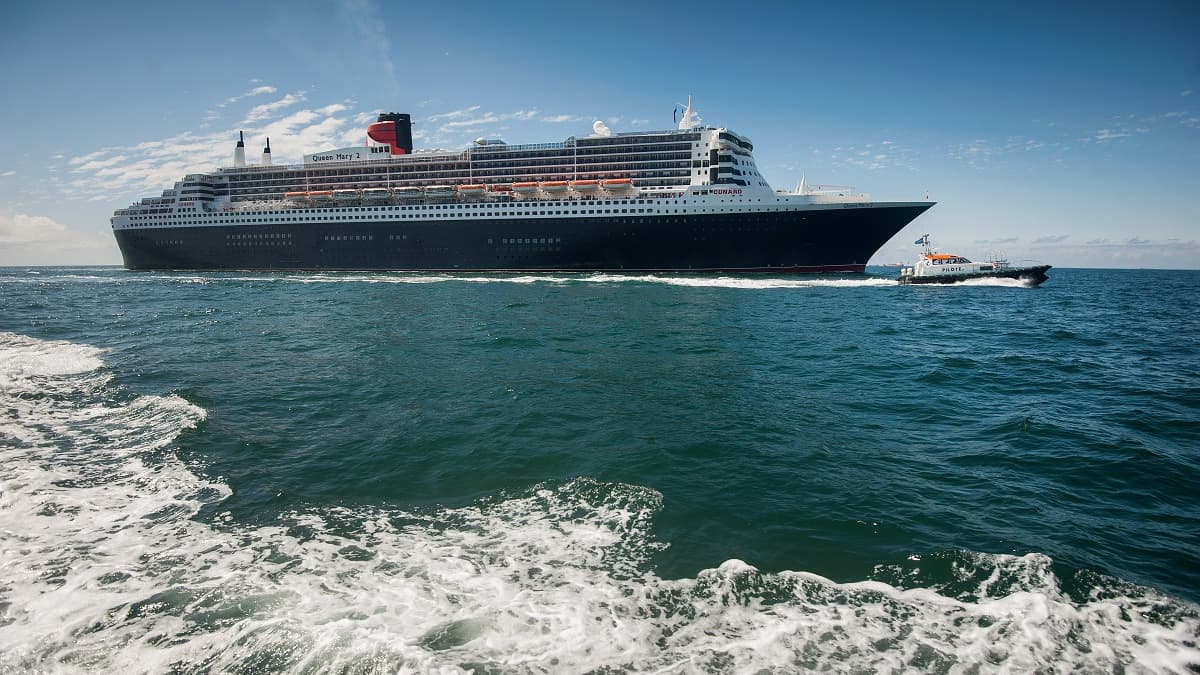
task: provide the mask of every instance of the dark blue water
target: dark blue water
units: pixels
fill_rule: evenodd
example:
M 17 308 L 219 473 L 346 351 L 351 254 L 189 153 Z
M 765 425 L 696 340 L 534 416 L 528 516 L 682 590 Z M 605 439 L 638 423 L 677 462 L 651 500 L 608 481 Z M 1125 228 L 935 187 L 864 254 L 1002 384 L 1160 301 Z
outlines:
M 1200 663 L 1200 272 L 1056 270 L 1041 289 L 1010 283 L 903 288 L 880 276 L 837 278 L 220 274 L 146 274 L 107 268 L 9 270 L 0 282 L 0 670 L 270 671 L 687 672 L 1118 670 L 1184 672 Z

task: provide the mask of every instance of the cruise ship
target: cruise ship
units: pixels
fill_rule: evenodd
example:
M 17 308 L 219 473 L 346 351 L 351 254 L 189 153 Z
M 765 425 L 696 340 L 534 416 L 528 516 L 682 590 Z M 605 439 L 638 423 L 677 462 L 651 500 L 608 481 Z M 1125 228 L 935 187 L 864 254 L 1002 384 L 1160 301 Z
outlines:
M 411 115 L 385 112 L 367 127 L 365 145 L 306 154 L 301 164 L 273 165 L 269 137 L 258 164 L 246 162 L 244 138 L 238 138 L 231 167 L 187 175 L 170 189 L 115 212 L 111 223 L 126 268 L 133 270 L 316 270 L 711 272 L 746 273 L 802 273 L 861 272 L 874 252 L 934 202 L 876 202 L 850 188 L 801 184 L 793 191 L 773 190 L 756 168 L 751 140 L 729 129 L 704 125 L 689 101 L 675 129 L 613 134 L 601 121 L 593 124 L 593 134 L 553 143 L 511 145 L 482 137 L 462 151 L 413 151 Z

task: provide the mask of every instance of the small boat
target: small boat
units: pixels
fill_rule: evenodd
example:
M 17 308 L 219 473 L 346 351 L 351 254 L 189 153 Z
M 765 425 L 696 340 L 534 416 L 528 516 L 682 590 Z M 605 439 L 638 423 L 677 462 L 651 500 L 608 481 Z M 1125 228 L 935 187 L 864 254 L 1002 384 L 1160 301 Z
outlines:
M 512 189 L 514 192 L 527 194 L 535 192 L 538 190 L 538 183 L 534 182 L 517 182 L 512 184 Z
M 357 201 L 361 198 L 361 194 L 358 190 L 352 189 L 340 189 L 332 191 L 333 200 L 340 203 L 353 202 Z
M 400 199 L 416 199 L 422 197 L 422 190 L 418 187 L 408 186 L 410 187 L 401 187 L 393 188 L 392 192 L 394 196 Z
M 492 184 L 487 186 L 488 192 L 497 193 L 507 193 L 512 191 L 512 186 L 508 184 Z
M 290 203 L 297 204 L 304 204 L 308 199 L 308 193 L 303 191 L 285 192 L 285 200 Z
M 390 191 L 386 188 L 366 188 L 362 190 L 362 197 L 364 201 L 372 203 L 379 203 L 387 201 L 390 197 Z
M 315 202 L 327 203 L 333 200 L 333 191 L 329 190 L 317 190 L 307 192 L 307 197 L 311 200 Z
M 596 180 L 578 180 L 570 182 L 571 189 L 577 192 L 584 192 L 589 193 L 597 191 L 600 185 L 600 181 Z
M 543 191 L 549 193 L 555 193 L 567 191 L 569 184 L 567 181 L 545 181 L 540 183 L 540 186 Z
M 460 196 L 477 196 L 485 194 L 487 187 L 483 184 L 470 184 L 468 185 L 460 185 L 457 189 Z
M 601 182 L 601 185 L 606 189 L 611 191 L 632 189 L 633 185 L 632 180 L 628 178 L 617 178 L 613 179 L 606 179 Z
M 436 198 L 451 197 L 455 196 L 457 192 L 455 187 L 450 185 L 434 185 L 426 187 L 424 191 L 426 196 Z
M 905 268 L 901 270 L 898 280 L 900 284 L 947 284 L 976 279 L 1016 279 L 1029 286 L 1037 286 L 1049 279 L 1046 273 L 1051 265 L 1041 265 L 1025 267 L 1012 267 L 1004 257 L 998 257 L 986 262 L 973 262 L 961 256 L 941 253 L 934 253 L 929 244 L 929 234 L 925 235 L 914 243 L 923 245 L 923 251 L 914 267 Z

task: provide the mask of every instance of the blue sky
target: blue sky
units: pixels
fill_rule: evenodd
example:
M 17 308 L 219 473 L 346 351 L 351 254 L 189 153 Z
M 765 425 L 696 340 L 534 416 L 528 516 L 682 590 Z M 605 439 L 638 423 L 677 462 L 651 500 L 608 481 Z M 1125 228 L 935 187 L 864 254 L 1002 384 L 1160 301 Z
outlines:
M 588 133 L 597 118 L 617 132 L 669 128 L 673 106 L 691 94 L 705 123 L 730 127 L 752 138 L 760 170 L 775 188 L 793 188 L 803 173 L 809 182 L 853 185 L 880 200 L 916 200 L 928 193 L 939 204 L 883 247 L 873 261 L 913 260 L 915 238 L 927 230 L 944 250 L 980 257 L 995 249 L 1061 266 L 1200 268 L 1200 3 L 1072 3 L 862 3 L 833 6 L 808 3 L 394 3 L 350 0 L 327 3 L 22 3 L 0 9 L 3 104 L 0 115 L 0 264 L 119 264 L 108 222 L 113 210 L 169 187 L 185 173 L 227 164 L 239 129 L 246 130 L 248 157 L 254 159 L 269 134 L 276 162 L 299 160 L 304 153 L 362 142 L 365 121 L 384 110 L 413 113 L 419 147 L 459 148 L 480 135 L 516 142 L 545 142 Z

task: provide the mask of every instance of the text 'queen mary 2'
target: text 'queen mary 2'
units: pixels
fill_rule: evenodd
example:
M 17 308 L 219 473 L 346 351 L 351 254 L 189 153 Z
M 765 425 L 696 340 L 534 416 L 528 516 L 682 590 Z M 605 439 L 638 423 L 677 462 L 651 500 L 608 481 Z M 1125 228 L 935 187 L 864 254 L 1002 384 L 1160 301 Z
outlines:
M 367 145 L 305 155 L 303 165 L 272 165 L 268 140 L 259 165 L 247 165 L 243 141 L 238 141 L 232 167 L 186 176 L 172 189 L 115 212 L 111 225 L 128 269 L 571 271 L 796 272 L 862 272 L 871 254 L 933 202 L 876 202 L 849 189 L 801 186 L 794 192 L 773 191 L 756 169 L 749 140 L 730 130 L 702 125 L 689 104 L 676 130 L 614 134 L 598 121 L 592 135 L 555 143 L 516 145 L 481 138 L 465 151 L 413 151 L 410 116 L 386 113 L 367 128 Z

